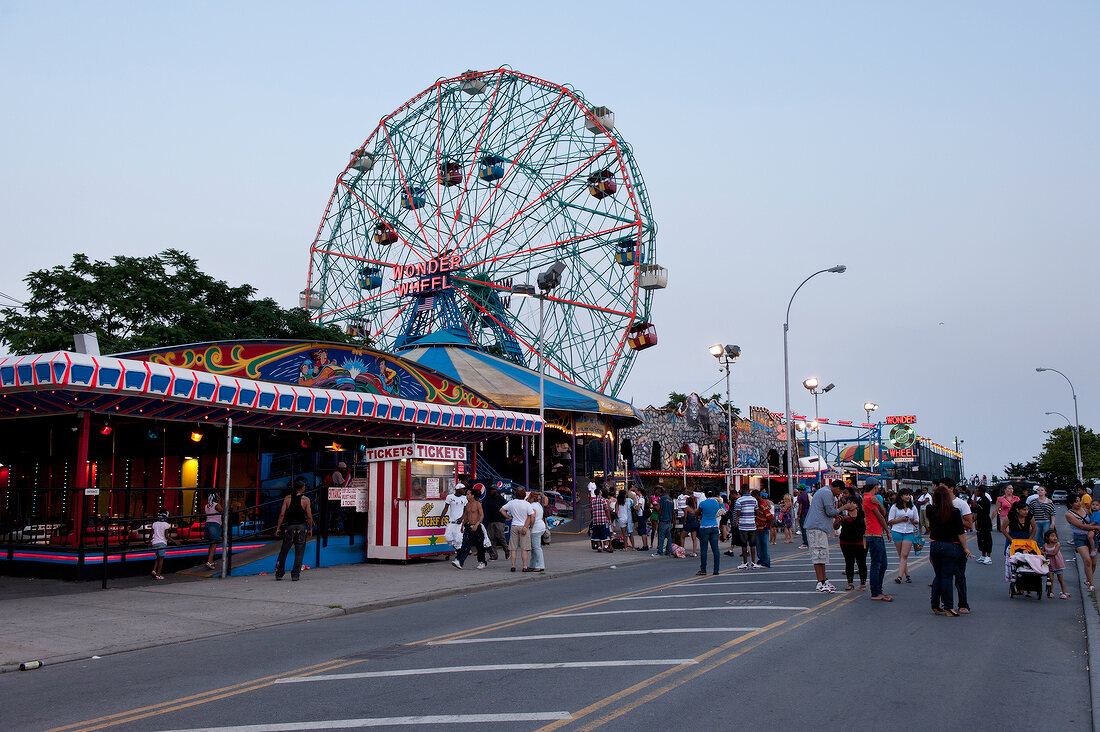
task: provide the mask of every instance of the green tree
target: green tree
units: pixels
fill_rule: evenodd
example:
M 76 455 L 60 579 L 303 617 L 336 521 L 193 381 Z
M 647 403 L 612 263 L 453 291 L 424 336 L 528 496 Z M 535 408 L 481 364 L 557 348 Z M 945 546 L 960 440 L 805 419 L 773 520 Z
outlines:
M 35 353 L 71 348 L 74 333 L 97 332 L 104 350 L 116 353 L 168 345 L 217 340 L 280 338 L 347 342 L 348 338 L 335 326 L 320 326 L 310 320 L 306 310 L 299 308 L 283 309 L 272 298 L 254 299 L 256 289 L 248 284 L 232 286 L 201 271 L 196 260 L 184 252 L 170 248 L 159 254 L 145 257 L 114 256 L 109 262 L 91 260 L 84 254 L 74 254 L 71 265 L 33 271 L 24 278 L 30 293 L 25 305 L 0 309 L 0 337 L 15 353 Z
M 688 395 L 676 392 L 670 392 L 668 402 L 661 408 L 666 409 L 677 409 L 684 405 Z
M 1056 483 L 1072 483 L 1076 481 L 1076 469 L 1074 463 L 1073 430 L 1069 425 L 1048 431 L 1042 450 L 1035 459 L 1040 473 L 1047 482 Z M 1079 431 L 1085 478 L 1094 478 L 1100 474 L 1100 435 L 1087 428 L 1083 428 Z
M 1007 476 L 1039 481 L 1040 479 L 1040 471 L 1037 462 L 1033 460 L 1025 463 L 1008 463 L 1003 469 Z

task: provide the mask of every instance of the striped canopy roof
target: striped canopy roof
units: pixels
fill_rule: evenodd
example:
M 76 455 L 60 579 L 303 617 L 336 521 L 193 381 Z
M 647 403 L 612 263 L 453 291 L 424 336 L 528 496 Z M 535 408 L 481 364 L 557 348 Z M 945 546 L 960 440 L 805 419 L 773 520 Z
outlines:
M 401 357 L 436 370 L 456 380 L 505 408 L 522 409 L 539 409 L 539 376 L 537 372 L 506 360 L 474 349 L 444 345 L 417 346 L 401 352 Z M 567 381 L 545 375 L 545 408 L 553 410 L 596 413 L 629 420 L 632 424 L 642 421 L 640 415 L 631 404 L 575 385 Z
M 148 362 L 59 351 L 50 353 L 0 359 L 0 418 L 70 413 L 78 409 L 150 419 L 195 422 L 222 422 L 231 417 L 237 425 L 267 428 L 353 434 L 362 436 L 435 438 L 470 441 L 502 434 L 538 434 L 543 427 L 537 415 L 507 410 L 481 409 L 423 402 L 361 392 L 312 388 L 243 379 Z

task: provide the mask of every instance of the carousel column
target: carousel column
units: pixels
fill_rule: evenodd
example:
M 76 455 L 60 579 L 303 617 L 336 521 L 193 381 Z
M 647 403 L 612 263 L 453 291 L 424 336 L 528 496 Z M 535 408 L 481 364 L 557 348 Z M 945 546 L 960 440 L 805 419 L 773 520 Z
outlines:
M 523 452 L 524 456 L 524 471 L 525 479 L 524 483 L 526 487 L 530 488 L 531 484 L 530 475 L 530 457 L 529 453 L 530 447 L 530 435 L 524 435 L 522 439 Z
M 578 511 L 578 494 L 577 467 L 580 460 L 578 452 L 578 447 L 576 435 L 576 427 L 574 422 L 570 420 L 572 433 L 571 442 L 571 463 L 570 467 L 571 479 L 572 500 L 573 510 L 572 515 L 573 519 L 582 518 Z M 587 463 L 587 457 L 583 464 L 586 469 L 586 475 L 588 474 Z M 545 431 L 545 423 L 543 428 Z
M 78 414 L 78 437 L 75 476 L 76 499 L 73 503 L 74 507 L 74 528 L 77 532 L 78 552 L 78 573 L 83 569 L 85 558 L 85 508 L 86 501 L 85 490 L 88 486 L 88 467 L 89 443 L 91 424 L 91 412 L 81 410 Z

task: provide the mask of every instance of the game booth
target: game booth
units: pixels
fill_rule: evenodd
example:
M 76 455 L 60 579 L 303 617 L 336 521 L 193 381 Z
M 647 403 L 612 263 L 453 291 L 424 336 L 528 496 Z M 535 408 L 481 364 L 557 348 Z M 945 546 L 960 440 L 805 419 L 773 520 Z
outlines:
M 362 480 L 369 508 L 367 539 L 367 559 L 401 560 L 456 551 L 443 539 L 447 521 L 444 499 L 454 490 L 458 473 L 463 471 L 467 456 L 467 448 L 456 445 L 405 444 L 366 450 L 363 461 L 367 466 L 367 478 Z

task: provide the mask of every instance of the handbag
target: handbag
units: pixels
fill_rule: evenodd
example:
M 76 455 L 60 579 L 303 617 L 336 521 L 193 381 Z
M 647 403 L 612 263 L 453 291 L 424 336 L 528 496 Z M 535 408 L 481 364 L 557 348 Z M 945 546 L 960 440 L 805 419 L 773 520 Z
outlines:
M 552 539 L 550 529 L 548 524 L 546 528 L 541 537 L 541 544 L 544 546 L 550 545 Z

